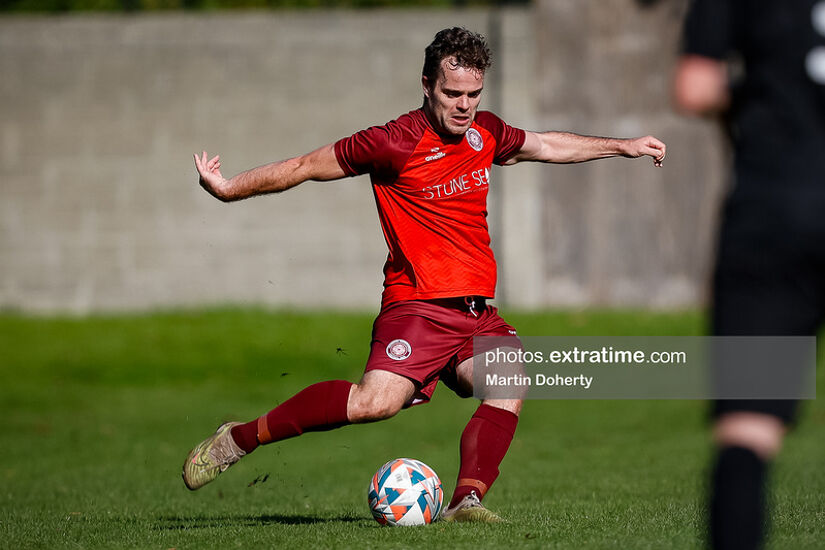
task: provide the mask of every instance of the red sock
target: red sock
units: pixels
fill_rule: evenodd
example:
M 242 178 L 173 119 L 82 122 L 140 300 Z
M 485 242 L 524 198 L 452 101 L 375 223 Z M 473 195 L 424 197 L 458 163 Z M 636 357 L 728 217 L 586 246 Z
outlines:
M 481 499 L 498 476 L 499 472 L 498 468 L 506 453 L 512 440 L 518 421 L 518 416 L 507 410 L 481 404 L 467 425 L 461 437 L 460 450 L 461 464 L 456 488 L 449 506 L 454 506 L 473 491 Z
M 231 432 L 234 440 L 246 453 L 250 453 L 259 445 L 278 441 L 299 435 L 307 431 L 326 431 L 349 424 L 347 416 L 347 406 L 351 383 L 343 380 L 334 380 L 315 384 L 306 388 L 268 413 L 253 421 L 233 427 Z

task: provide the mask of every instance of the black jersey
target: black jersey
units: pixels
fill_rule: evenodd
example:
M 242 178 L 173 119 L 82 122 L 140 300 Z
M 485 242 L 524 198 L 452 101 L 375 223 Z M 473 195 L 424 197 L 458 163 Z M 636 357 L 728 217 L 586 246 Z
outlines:
M 682 52 L 723 60 L 736 56 L 742 60 L 745 76 L 733 83 L 733 102 L 729 120 L 735 148 L 739 185 L 819 188 L 825 191 L 825 0 L 693 0 L 686 22 Z

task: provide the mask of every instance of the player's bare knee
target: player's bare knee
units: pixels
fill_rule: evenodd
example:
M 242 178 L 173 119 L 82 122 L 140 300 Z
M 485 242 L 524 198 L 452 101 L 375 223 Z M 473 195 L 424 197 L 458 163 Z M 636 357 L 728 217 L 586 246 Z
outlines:
M 725 414 L 718 418 L 714 426 L 713 435 L 715 443 L 720 447 L 738 446 L 750 449 L 765 460 L 770 460 L 778 454 L 787 428 L 780 418 L 767 414 L 742 411 Z
M 519 417 L 523 404 L 523 400 L 519 399 L 488 399 L 483 401 L 483 404 L 494 407 L 509 411 Z
M 348 404 L 348 418 L 353 423 L 378 421 L 390 418 L 399 412 L 404 405 L 403 396 L 388 395 L 384 395 L 371 391 L 367 388 L 356 386 L 350 396 L 350 400 Z
M 349 420 L 354 423 L 360 423 L 373 422 L 383 420 L 390 418 L 399 412 L 402 407 L 395 407 L 389 404 L 375 403 L 370 403 L 348 412 Z
M 375 400 L 364 410 L 368 421 L 370 420 L 374 421 L 387 419 L 392 417 L 400 411 L 402 407 L 402 403 L 391 400 Z
M 359 383 L 355 385 L 350 393 L 347 410 L 348 417 L 351 422 L 371 422 L 389 418 L 398 413 L 407 401 L 411 398 L 415 388 L 413 383 L 409 379 L 391 372 L 379 370 L 367 371 Z

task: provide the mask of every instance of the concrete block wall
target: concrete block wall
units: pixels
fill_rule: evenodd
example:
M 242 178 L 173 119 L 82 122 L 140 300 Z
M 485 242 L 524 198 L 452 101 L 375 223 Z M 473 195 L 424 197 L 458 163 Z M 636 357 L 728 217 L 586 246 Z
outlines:
M 662 169 L 653 169 L 649 162 L 605 160 L 574 167 L 548 166 L 542 173 L 540 224 L 544 249 L 540 293 L 542 302 L 578 306 L 595 305 L 664 308 L 694 307 L 705 302 L 717 221 L 717 212 L 725 181 L 726 147 L 717 127 L 713 123 L 687 120 L 671 110 L 670 81 L 678 52 L 681 22 L 688 3 L 680 0 L 661 1 L 643 9 L 636 0 L 541 0 L 537 6 L 537 50 L 549 53 L 539 65 L 538 102 L 543 126 L 594 135 L 634 136 L 654 134 L 668 143 L 668 156 Z
M 419 106 L 423 49 L 438 29 L 460 24 L 486 33 L 492 17 L 487 11 L 284 12 L 0 18 L 0 284 L 0 307 L 37 311 L 87 312 L 235 303 L 297 307 L 378 309 L 385 250 L 367 177 L 331 183 L 308 183 L 287 193 L 224 205 L 198 188 L 191 158 L 199 150 L 221 153 L 225 174 L 301 153 Z M 667 307 L 700 303 L 709 247 L 713 186 L 691 155 L 672 148 L 666 169 L 655 174 L 650 166 L 611 160 L 588 166 L 518 166 L 494 172 L 502 187 L 490 209 L 502 275 L 500 292 L 512 307 L 530 308 L 563 305 L 611 304 Z M 674 41 L 627 17 L 619 21 L 598 13 L 593 0 L 585 18 L 571 16 L 579 1 L 545 0 L 533 8 L 502 11 L 502 50 L 494 70 L 501 71 L 500 114 L 513 124 L 533 129 L 566 129 L 595 133 L 661 133 L 683 146 L 709 149 L 705 126 L 676 118 L 661 97 Z M 657 65 L 620 68 L 656 40 L 664 40 Z M 672 14 L 655 11 L 643 16 L 673 26 Z M 614 25 L 645 35 L 639 44 Z M 711 174 L 719 160 L 710 150 Z M 633 0 L 605 0 L 619 5 Z

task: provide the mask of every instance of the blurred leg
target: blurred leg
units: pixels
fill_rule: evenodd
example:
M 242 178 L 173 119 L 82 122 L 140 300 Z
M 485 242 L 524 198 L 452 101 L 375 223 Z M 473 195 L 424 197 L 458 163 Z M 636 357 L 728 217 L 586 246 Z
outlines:
M 730 412 L 719 417 L 714 427 L 714 439 L 718 448 L 712 478 L 712 491 L 710 501 L 710 539 L 713 549 L 755 549 L 761 547 L 765 531 L 765 502 L 766 480 L 769 463 L 779 451 L 786 429 L 784 424 L 777 416 L 752 412 Z

